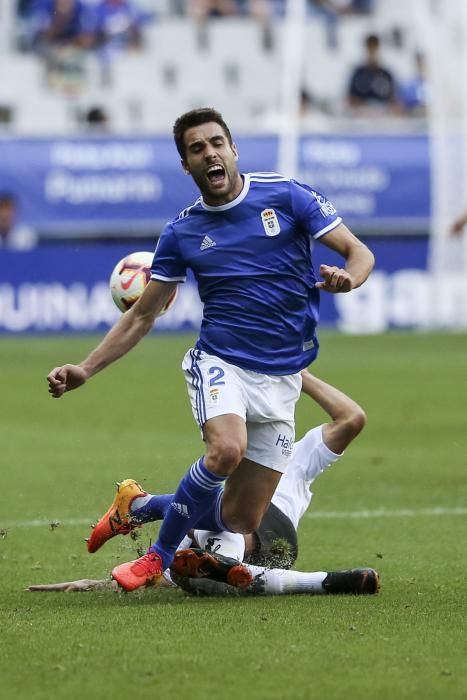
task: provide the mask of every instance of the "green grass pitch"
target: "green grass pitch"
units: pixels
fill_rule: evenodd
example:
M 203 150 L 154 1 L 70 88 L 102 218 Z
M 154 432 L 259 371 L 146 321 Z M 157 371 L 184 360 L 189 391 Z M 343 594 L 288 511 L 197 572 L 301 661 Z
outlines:
M 467 698 L 467 425 L 467 339 L 466 335 L 392 334 L 374 337 L 349 337 L 323 332 L 322 351 L 313 371 L 350 393 L 368 411 L 369 425 L 341 461 L 318 480 L 312 506 L 300 529 L 300 569 L 333 569 L 364 565 L 377 567 L 383 577 L 381 594 L 373 597 L 290 596 L 242 600 L 194 600 L 177 591 L 145 591 L 127 595 L 110 592 L 31 594 L 23 591 L 28 584 L 106 575 L 115 564 L 134 557 L 136 544 L 128 538 L 116 538 L 94 556 L 87 555 L 84 542 L 91 522 L 105 510 L 113 497 L 115 481 L 132 475 L 153 491 L 169 491 L 203 448 L 191 414 L 179 365 L 192 337 L 152 337 L 81 390 L 56 401 L 47 396 L 45 376 L 52 367 L 67 361 L 79 361 L 94 345 L 97 338 L 1 339 L 2 408 L 0 412 L 2 482 L 0 517 L 0 695 L 7 700 L 147 698 L 186 700 L 237 698 L 265 700 L 438 698 Z M 298 435 L 324 419 L 322 413 L 305 397 L 298 406 Z M 146 546 L 155 533 L 146 528 L 140 542 Z

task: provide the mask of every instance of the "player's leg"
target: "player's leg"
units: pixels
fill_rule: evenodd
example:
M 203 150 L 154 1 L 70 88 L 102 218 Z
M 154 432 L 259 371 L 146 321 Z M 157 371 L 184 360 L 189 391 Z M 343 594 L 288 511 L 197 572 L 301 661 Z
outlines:
M 193 464 L 178 486 L 172 502 L 166 512 L 157 542 L 150 549 L 147 555 L 139 560 L 115 568 L 111 574 L 127 590 L 132 590 L 159 576 L 171 563 L 176 550 L 183 537 L 195 526 L 202 517 L 210 517 L 209 529 L 227 529 L 222 519 L 220 506 L 222 494 L 221 485 L 225 478 L 234 472 L 242 458 L 247 444 L 245 417 L 246 409 L 243 390 L 235 374 L 235 368 L 217 358 L 192 350 L 186 354 L 183 365 L 194 415 L 202 429 L 207 448 L 206 454 Z
M 240 532 L 246 534 L 250 533 L 257 529 L 268 506 L 281 477 L 281 472 L 269 468 L 245 458 L 231 476 L 226 480 L 222 502 L 222 518 L 227 527 L 235 532 Z
M 199 521 L 203 516 L 210 518 L 211 527 L 221 530 L 226 529 L 221 514 L 220 506 L 222 494 L 221 485 L 230 472 L 236 468 L 238 459 L 246 444 L 246 429 L 244 421 L 238 416 L 230 414 L 209 419 L 204 430 L 207 440 L 206 457 L 202 457 L 192 465 L 181 481 L 166 512 L 156 543 L 151 547 L 147 554 L 139 560 L 118 566 L 111 573 L 125 590 L 132 590 L 161 575 L 164 569 L 170 566 L 178 546 L 184 537 Z M 211 436 L 213 446 L 211 450 Z
M 205 579 L 197 574 L 191 576 L 188 569 L 180 569 L 182 575 L 176 574 L 174 578 L 176 582 L 182 589 L 191 594 L 207 596 L 262 595 L 306 594 L 310 595 L 337 594 L 376 594 L 380 588 L 380 580 L 378 572 L 371 568 L 358 568 L 344 571 L 330 572 L 323 571 L 309 572 L 300 572 L 281 569 L 271 569 L 244 563 L 242 568 L 247 570 L 253 580 L 248 586 L 237 585 L 233 586 L 229 584 L 227 579 L 208 575 Z M 248 580 L 243 572 L 244 581 Z
M 259 526 L 283 473 L 286 469 L 291 455 L 294 439 L 294 416 L 295 404 L 299 396 L 301 385 L 301 375 L 279 376 L 275 377 L 262 375 L 240 370 L 239 374 L 244 391 L 248 398 L 247 426 L 248 430 L 248 441 L 244 458 L 238 467 L 226 481 L 222 503 L 222 518 L 229 529 L 246 534 L 254 532 Z
M 275 595 L 304 593 L 309 594 L 341 594 L 345 593 L 362 594 L 370 594 L 377 593 L 380 587 L 379 574 L 372 568 L 359 568 L 345 571 L 333 572 L 318 571 L 314 572 L 301 572 L 292 570 L 276 569 L 270 569 L 263 567 L 247 565 L 254 577 L 249 592 Z
M 179 543 L 185 534 L 190 530 L 204 517 L 212 517 L 213 523 L 219 530 L 227 529 L 221 516 L 220 501 L 222 494 L 221 485 L 228 476 L 235 472 L 246 447 L 246 428 L 244 420 L 236 415 L 229 414 L 210 418 L 204 426 L 204 434 L 206 442 L 206 455 L 193 465 L 182 480 L 174 495 L 173 503 L 167 512 L 160 530 L 158 540 L 153 548 L 162 556 L 164 562 L 169 566 Z
M 224 524 L 222 529 L 245 534 L 254 532 L 258 527 L 276 489 L 282 474 L 286 468 L 292 451 L 294 432 L 293 409 L 298 392 L 296 380 L 292 385 L 292 391 L 284 391 L 279 412 L 286 416 L 286 420 L 269 420 L 265 422 L 247 421 L 247 441 L 244 458 L 226 480 L 224 490 L 219 495 L 218 507 L 222 506 L 215 525 Z M 274 404 L 277 400 L 282 378 L 274 378 L 274 392 L 269 394 L 271 405 L 256 410 L 274 411 Z M 209 455 L 211 446 L 217 443 L 211 432 L 215 422 L 207 421 L 204 433 L 208 443 L 207 455 Z M 261 400 L 267 402 L 268 398 L 268 390 L 260 387 Z M 205 529 L 209 523 L 203 518 L 197 523 L 198 529 Z M 246 394 L 252 389 L 245 380 L 242 384 Z M 252 402 L 250 393 L 249 402 L 249 410 Z M 256 396 L 253 390 L 253 403 Z

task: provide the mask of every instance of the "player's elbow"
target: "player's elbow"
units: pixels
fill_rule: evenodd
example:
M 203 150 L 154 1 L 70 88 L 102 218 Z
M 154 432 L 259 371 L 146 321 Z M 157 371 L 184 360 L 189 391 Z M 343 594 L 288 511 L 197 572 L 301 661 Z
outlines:
M 352 404 L 352 406 L 348 406 L 345 413 L 336 418 L 327 426 L 323 435 L 325 443 L 333 452 L 339 454 L 345 451 L 349 445 L 358 435 L 363 429 L 367 421 L 367 417 L 364 411 L 356 404 Z
M 354 404 L 342 421 L 342 429 L 346 434 L 349 441 L 354 439 L 364 428 L 367 422 L 367 416 L 365 412 L 358 404 Z
M 148 309 L 141 304 L 139 299 L 132 308 L 127 312 L 128 316 L 131 312 L 133 315 L 134 323 L 137 327 L 140 334 L 142 336 L 146 335 L 152 328 L 155 322 L 156 314 L 153 309 Z

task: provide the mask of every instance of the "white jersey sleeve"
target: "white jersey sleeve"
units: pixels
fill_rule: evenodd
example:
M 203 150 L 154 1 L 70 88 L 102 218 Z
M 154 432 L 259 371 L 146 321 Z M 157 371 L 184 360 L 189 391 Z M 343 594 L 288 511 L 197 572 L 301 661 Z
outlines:
M 287 473 L 296 472 L 298 478 L 310 483 L 324 470 L 340 458 L 343 454 L 336 454 L 329 449 L 324 442 L 323 437 L 323 426 L 318 426 L 307 432 L 303 438 L 295 443 Z
M 322 425 L 309 431 L 302 439 L 295 443 L 286 473 L 282 476 L 272 501 L 291 521 L 296 529 L 301 518 L 310 505 L 312 494 L 310 487 L 317 476 L 342 456 L 333 452 L 325 445 L 323 438 Z

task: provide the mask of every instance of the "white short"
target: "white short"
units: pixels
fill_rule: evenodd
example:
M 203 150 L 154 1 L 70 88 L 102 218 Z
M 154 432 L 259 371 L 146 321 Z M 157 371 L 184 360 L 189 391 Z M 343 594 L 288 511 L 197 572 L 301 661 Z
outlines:
M 324 444 L 321 425 L 309 431 L 302 439 L 296 442 L 286 471 L 281 478 L 271 501 L 289 518 L 296 530 L 301 518 L 309 507 L 312 496 L 310 486 L 321 473 L 342 455 L 334 453 Z
M 294 440 L 294 411 L 301 389 L 301 374 L 280 376 L 266 375 L 239 368 L 217 357 L 192 348 L 186 354 L 182 364 L 194 417 L 201 429 L 209 418 L 227 414 L 234 414 L 239 416 L 246 422 L 248 438 L 246 457 L 259 464 L 281 472 L 285 470 L 292 451 Z

